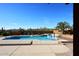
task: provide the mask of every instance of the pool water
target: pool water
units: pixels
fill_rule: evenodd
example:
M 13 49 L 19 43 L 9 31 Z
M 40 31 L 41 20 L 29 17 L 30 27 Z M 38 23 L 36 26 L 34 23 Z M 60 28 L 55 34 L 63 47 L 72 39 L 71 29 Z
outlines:
M 25 35 L 27 36 L 23 35 L 25 36 L 21 35 L 23 36 L 15 36 L 7 37 L 3 40 L 55 40 L 55 37 L 54 36 L 42 35 L 27 35 L 29 36 Z

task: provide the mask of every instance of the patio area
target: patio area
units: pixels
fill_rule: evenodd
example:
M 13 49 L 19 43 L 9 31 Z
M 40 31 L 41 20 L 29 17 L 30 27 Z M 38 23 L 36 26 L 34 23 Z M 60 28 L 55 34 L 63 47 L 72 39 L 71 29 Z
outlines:
M 70 47 L 73 47 L 72 43 L 68 44 L 66 44 L 64 45 L 63 43 L 59 44 L 39 44 L 35 43 L 37 44 L 27 45 L 6 45 L 0 46 L 0 56 L 72 56 L 73 55 L 72 51 L 73 53 L 73 48 Z M 36 42 L 36 41 L 35 40 L 35 42 Z

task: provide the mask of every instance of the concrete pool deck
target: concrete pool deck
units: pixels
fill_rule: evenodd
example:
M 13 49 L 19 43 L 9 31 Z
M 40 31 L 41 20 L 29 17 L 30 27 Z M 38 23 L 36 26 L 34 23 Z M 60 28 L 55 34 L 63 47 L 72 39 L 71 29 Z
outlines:
M 32 42 L 29 40 L 0 40 L 0 45 L 9 45 L 12 44 L 10 45 L 15 44 L 30 44 Z
M 20 45 L 16 46 L 0 46 L 0 56 L 55 56 L 56 54 L 60 54 L 67 53 L 71 50 L 65 46 L 61 44 L 57 44 L 59 45 L 28 45 L 24 46 Z
M 70 45 L 67 45 L 69 44 L 65 45 L 61 43 L 59 45 L 58 41 L 42 41 L 38 40 L 40 41 L 36 40 L 33 40 L 33 44 L 31 45 L 10 45 L 11 44 L 27 44 L 32 42 L 30 40 L 26 41 L 28 40 L 18 40 L 20 41 L 16 40 L 0 40 L 0 44 L 4 44 L 4 45 L 0 45 L 0 56 L 62 56 L 60 55 L 65 56 L 69 56 L 70 55 L 71 56 L 73 51 L 70 50 L 73 48 L 69 48 L 74 46 Z M 10 44 L 8 45 L 5 44 Z

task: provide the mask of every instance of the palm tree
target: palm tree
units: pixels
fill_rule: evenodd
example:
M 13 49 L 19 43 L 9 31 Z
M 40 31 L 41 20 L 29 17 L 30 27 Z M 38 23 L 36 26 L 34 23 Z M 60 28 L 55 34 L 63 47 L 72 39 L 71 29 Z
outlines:
M 57 24 L 56 29 L 63 31 L 62 32 L 63 34 L 66 29 L 70 29 L 72 27 L 68 24 L 70 23 L 68 23 L 64 21 L 65 22 L 60 22 Z

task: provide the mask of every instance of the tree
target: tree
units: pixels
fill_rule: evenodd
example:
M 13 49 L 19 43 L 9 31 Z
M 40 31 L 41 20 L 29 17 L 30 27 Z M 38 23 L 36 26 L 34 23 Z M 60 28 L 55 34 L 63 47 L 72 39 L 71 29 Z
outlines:
M 2 26 L 1 32 L 4 32 L 4 30 Z
M 22 35 L 24 35 L 24 31 L 26 31 L 20 27 L 18 30 L 18 33 Z
M 68 23 L 64 21 L 65 22 L 60 22 L 57 24 L 56 29 L 63 31 L 62 32 L 63 34 L 66 29 L 70 29 L 72 27 L 68 24 L 70 23 Z

